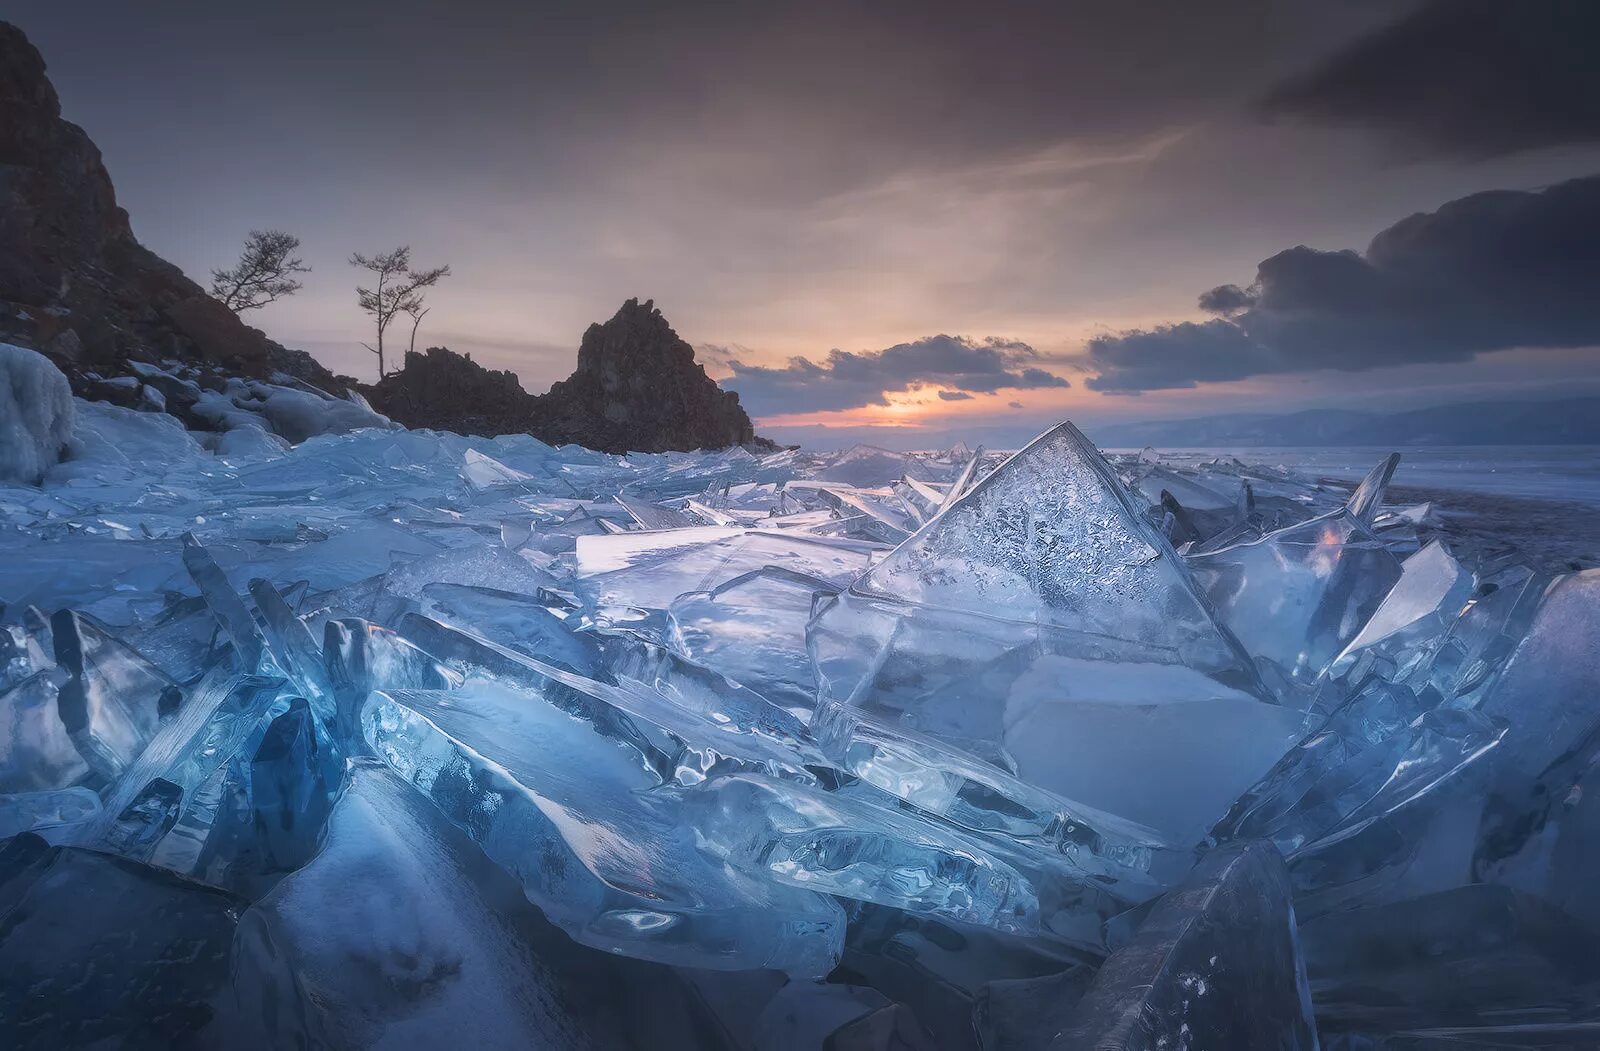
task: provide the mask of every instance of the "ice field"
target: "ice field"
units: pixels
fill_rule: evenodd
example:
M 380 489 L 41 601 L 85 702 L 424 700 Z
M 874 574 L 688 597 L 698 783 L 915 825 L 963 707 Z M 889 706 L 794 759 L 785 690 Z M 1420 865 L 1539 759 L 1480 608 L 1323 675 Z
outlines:
M 934 1048 L 1587 1046 L 1600 1041 L 1600 780 L 1600 570 L 1554 575 L 1503 556 L 1457 555 L 1435 509 L 1385 501 L 1399 458 L 1385 456 L 1354 489 L 1228 457 L 1103 456 L 1069 423 L 1005 457 L 972 450 L 607 455 L 535 441 L 370 428 L 287 443 L 239 438 L 207 450 L 169 417 L 79 402 L 74 456 L 35 484 L 0 485 L 0 873 L 0 1045 L 47 1047 L 61 1033 L 147 1046 L 520 1047 Z

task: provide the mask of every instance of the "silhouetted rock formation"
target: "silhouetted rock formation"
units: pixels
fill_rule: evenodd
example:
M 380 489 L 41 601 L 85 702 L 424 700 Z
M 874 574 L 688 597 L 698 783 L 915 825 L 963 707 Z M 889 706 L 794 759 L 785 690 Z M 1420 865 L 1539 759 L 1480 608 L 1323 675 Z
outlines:
M 584 335 L 574 374 L 534 400 L 535 434 L 550 440 L 573 442 L 609 452 L 681 450 L 742 445 L 756 441 L 752 426 L 735 393 L 722 390 L 695 360 L 693 348 L 677 335 L 651 301 L 628 300 L 607 323 L 591 325 Z
M 514 373 L 487 369 L 465 356 L 441 347 L 432 347 L 424 353 L 407 352 L 401 370 L 391 373 L 364 391 L 375 408 L 404 426 L 454 431 L 458 433 L 489 436 L 530 431 L 533 397 L 523 389 Z
M 277 370 L 320 384 L 334 384 L 334 376 L 304 353 L 288 351 L 246 325 L 177 268 L 137 243 L 96 147 L 80 127 L 61 119 L 59 101 L 39 53 L 16 27 L 0 21 L 0 263 L 0 340 L 34 348 L 50 356 L 67 374 L 80 394 L 88 394 L 86 372 L 110 373 L 128 359 L 151 361 L 167 358 L 260 377 Z
M 403 425 L 485 435 L 526 432 L 552 444 L 578 444 L 609 452 L 686 450 L 768 443 L 756 437 L 735 393 L 722 391 L 694 359 L 693 347 L 678 337 L 652 302 L 629 299 L 608 323 L 591 325 L 582 339 L 576 372 L 540 397 L 527 394 L 512 373 L 490 370 L 446 348 L 429 348 L 425 354 L 407 353 L 402 369 L 362 390 L 377 410 Z

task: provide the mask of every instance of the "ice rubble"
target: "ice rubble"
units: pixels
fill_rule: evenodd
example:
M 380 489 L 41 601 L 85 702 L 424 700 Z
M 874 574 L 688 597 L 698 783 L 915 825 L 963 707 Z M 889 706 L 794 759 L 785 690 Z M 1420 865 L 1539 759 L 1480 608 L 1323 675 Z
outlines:
M 49 998 L 41 1007 L 0 977 L 0 1032 L 8 1046 L 85 1044 L 118 1033 L 173 1042 L 408 1046 L 466 1034 L 484 1044 L 670 1048 L 1316 1046 L 1406 1048 L 1446 1033 L 1499 1035 L 1531 1024 L 1576 1046 L 1596 1028 L 1592 881 L 1600 864 L 1600 573 L 1548 578 L 1501 559 L 1463 557 L 1425 509 L 1385 507 L 1389 458 L 1353 493 L 1276 468 L 1153 453 L 1107 460 L 1066 423 L 1007 458 L 977 451 L 606 455 L 512 435 L 493 440 L 374 428 L 306 437 L 291 399 L 245 390 L 228 404 L 301 438 L 204 448 L 161 416 L 96 405 L 81 413 L 74 456 L 35 485 L 0 486 L 0 927 L 0 960 Z M 127 975 L 159 981 L 163 1007 L 150 1024 L 125 999 Z M 130 952 L 111 964 L 114 917 L 136 916 Z M 102 904 L 69 926 L 55 918 L 85 894 Z

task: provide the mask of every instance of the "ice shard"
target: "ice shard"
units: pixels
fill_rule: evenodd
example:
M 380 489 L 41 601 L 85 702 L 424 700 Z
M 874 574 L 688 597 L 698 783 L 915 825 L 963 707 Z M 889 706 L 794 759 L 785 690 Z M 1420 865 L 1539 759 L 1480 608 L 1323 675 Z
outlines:
M 531 692 L 584 722 L 604 737 L 626 744 L 646 767 L 681 783 L 695 783 L 720 771 L 756 770 L 791 779 L 814 780 L 806 765 L 826 762 L 797 720 L 762 698 L 672 654 L 646 644 L 648 652 L 629 656 L 626 647 L 619 651 L 628 663 L 626 668 L 653 680 L 649 682 L 609 672 L 617 657 L 607 658 L 605 678 L 593 679 L 412 614 L 402 620 L 402 631 L 474 679 L 489 679 Z
M 1101 925 L 1131 904 L 1062 861 L 1019 850 L 1003 841 L 987 839 L 898 807 L 892 797 L 862 792 L 826 792 L 809 786 L 750 775 L 730 775 L 682 793 L 685 811 L 692 816 L 705 848 L 749 874 L 785 884 L 1031 938 L 1059 939 L 1095 951 L 1101 949 Z
M 1354 665 L 1364 652 L 1377 648 L 1399 663 L 1406 659 L 1408 646 L 1426 646 L 1443 635 L 1464 607 L 1474 589 L 1472 575 L 1454 559 L 1441 542 L 1436 540 L 1402 562 L 1400 578 L 1356 636 L 1330 666 L 1329 671 L 1336 675 Z
M 576 633 L 561 616 L 528 595 L 490 588 L 434 583 L 422 588 L 420 605 L 422 613 L 441 623 L 462 628 L 502 646 L 591 677 L 599 673 L 602 659 L 599 648 L 592 635 Z
M 176 708 L 183 698 L 179 686 L 142 656 L 81 615 L 71 610 L 60 610 L 50 619 L 57 666 L 67 675 L 56 699 L 56 710 L 71 739 L 95 773 L 108 780 L 116 778 L 139 754 L 160 726 L 162 710 Z
M 248 762 L 241 757 L 231 763 L 222 788 L 223 800 L 194 869 L 212 883 L 234 889 L 254 899 L 284 875 L 302 866 L 316 853 L 324 827 L 344 778 L 344 760 L 304 698 L 291 698 L 287 710 L 272 718 Z
M 101 809 L 100 796 L 84 787 L 71 787 L 62 789 L 0 794 L 0 840 L 31 831 L 53 843 L 74 839 L 78 827 L 98 816 Z
M 1377 466 L 1341 509 L 1271 533 L 1257 541 L 1189 556 L 1187 561 L 1221 618 L 1258 664 L 1269 683 L 1288 700 L 1296 698 L 1296 690 L 1313 685 L 1370 620 L 1401 575 L 1400 561 L 1372 534 L 1369 523 L 1398 458 L 1390 457 Z
M 1039 1048 L 1092 1048 L 1117 1051 L 1169 1047 L 1316 1049 L 1318 1039 L 1285 866 L 1271 845 L 1253 844 L 1208 855 L 1183 884 L 1167 894 L 1142 923 L 1131 941 L 1107 958 L 1064 1029 L 1034 1033 Z
M 445 690 L 457 687 L 464 678 L 443 665 L 430 654 L 392 630 L 358 619 L 329 620 L 324 627 L 323 657 L 328 680 L 333 688 L 335 703 L 335 734 L 341 747 L 358 750 L 363 741 L 360 725 L 360 709 L 370 691 L 389 689 Z
M 1507 659 L 1497 681 L 1477 708 L 1488 716 L 1502 718 L 1511 725 L 1498 757 L 1497 778 L 1506 787 L 1518 780 L 1531 784 L 1552 762 L 1600 726 L 1600 614 L 1600 570 L 1589 570 L 1560 577 L 1542 595 L 1531 623 Z
M 739 576 L 710 591 L 683 594 L 670 606 L 670 643 L 681 652 L 758 693 L 809 723 L 816 700 L 816 682 L 805 640 L 805 632 L 818 596 L 831 596 L 839 590 L 835 584 L 779 567 L 769 567 Z
M 333 685 L 328 678 L 321 651 L 305 624 L 294 612 L 277 589 L 265 580 L 258 578 L 250 581 L 249 590 L 259 612 L 268 649 L 279 668 L 289 676 L 323 718 L 333 716 L 335 706 Z
M 692 830 L 670 800 L 650 791 L 660 783 L 624 747 L 540 698 L 491 684 L 477 683 L 450 693 L 401 691 L 373 693 L 362 716 L 368 742 L 383 760 L 426 795 L 497 862 L 520 880 L 527 895 L 559 926 L 584 944 L 649 960 L 712 969 L 774 968 L 805 977 L 822 976 L 837 962 L 843 935 L 844 915 L 829 898 L 750 878 L 697 849 Z
M 239 951 L 250 962 L 284 957 L 319 1007 L 326 1033 L 335 1046 L 399 1049 L 465 1043 L 481 1047 L 600 1049 L 655 1047 L 683 1051 L 705 1046 L 668 1011 L 650 1011 L 651 1041 L 638 1041 L 628 1001 L 630 980 L 677 986 L 672 972 L 631 975 L 626 962 L 575 945 L 530 907 L 517 884 L 497 869 L 421 795 L 382 766 L 366 759 L 353 765 L 351 784 L 333 812 L 324 847 L 308 865 L 288 877 L 240 919 Z
M 847 583 L 866 568 L 879 548 L 871 544 L 840 538 L 793 536 L 771 531 L 752 530 L 739 535 L 726 537 L 663 557 L 591 576 L 583 575 L 583 566 L 594 562 L 580 549 L 580 575 L 576 587 L 593 608 L 601 610 L 624 607 L 666 610 L 682 594 L 709 590 L 745 574 L 771 566 L 779 566 L 839 584 Z
M 226 576 L 206 549 L 191 532 L 183 535 L 183 556 L 184 564 L 217 622 L 234 646 L 242 670 L 248 674 L 257 671 L 267 648 L 264 637 L 249 610 L 233 589 Z
M 0 793 L 46 791 L 66 788 L 83 780 L 91 771 L 59 716 L 57 677 L 47 672 L 39 672 L 21 680 L 0 693 Z
M 1106 462 L 1070 424 L 1063 424 L 1017 454 L 860 578 L 815 617 L 808 635 L 823 697 L 817 722 L 824 747 L 851 772 L 904 799 L 974 828 L 1039 837 L 1052 825 L 1086 829 L 1095 841 L 1151 842 L 1138 830 L 1114 831 L 1106 815 L 1158 832 L 1157 841 L 1194 843 L 1239 792 L 1277 760 L 1299 732 L 1300 714 L 1271 702 L 1232 636 L 1217 626 L 1178 556 L 1137 510 Z M 1148 767 L 1116 763 L 1118 754 L 1154 749 L 1160 758 Z M 1226 737 L 1226 754 L 1195 746 L 1197 733 Z M 989 811 L 959 816 L 951 807 L 964 797 Z

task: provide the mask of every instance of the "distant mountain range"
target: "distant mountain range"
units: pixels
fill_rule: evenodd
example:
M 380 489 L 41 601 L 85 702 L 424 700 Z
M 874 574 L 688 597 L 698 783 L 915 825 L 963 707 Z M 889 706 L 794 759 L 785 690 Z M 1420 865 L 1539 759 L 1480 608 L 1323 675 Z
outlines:
M 1092 437 L 1103 448 L 1144 447 L 1311 446 L 1547 445 L 1600 444 L 1600 396 L 1548 401 L 1514 401 L 1461 403 L 1395 413 L 1374 413 L 1346 410 L 1310 410 L 1289 414 L 1230 414 L 1180 420 L 1111 424 L 1093 428 Z

